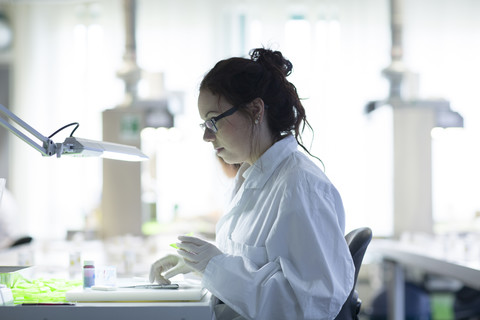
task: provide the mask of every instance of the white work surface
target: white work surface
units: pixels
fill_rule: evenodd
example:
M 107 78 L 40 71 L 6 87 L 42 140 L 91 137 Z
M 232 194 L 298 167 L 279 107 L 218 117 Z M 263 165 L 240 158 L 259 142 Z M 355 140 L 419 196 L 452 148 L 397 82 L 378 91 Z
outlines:
M 369 252 L 373 254 L 378 254 L 383 258 L 384 262 L 390 269 L 389 277 L 385 279 L 388 293 L 388 319 L 397 320 L 403 320 L 405 317 L 404 297 L 405 293 L 405 268 L 411 267 L 418 268 L 426 272 L 450 278 L 456 279 L 473 288 L 480 289 L 480 256 L 475 260 L 468 260 L 449 257 L 448 253 L 444 253 L 434 248 L 434 244 L 430 243 L 430 246 L 414 244 L 403 243 L 399 241 L 385 240 L 374 240 L 369 247 Z
M 161 290 L 153 289 L 135 289 L 121 288 L 114 291 L 100 291 L 92 290 L 88 291 L 81 289 L 73 290 L 66 293 L 66 297 L 67 301 L 76 302 L 138 302 L 177 301 L 200 301 L 206 291 L 203 289 L 181 289 L 166 290 L 160 289 Z
M 200 301 L 206 293 L 206 289 L 202 288 L 200 281 L 188 281 L 184 280 L 179 282 L 179 289 L 154 289 L 132 288 L 126 288 L 124 287 L 135 285 L 143 285 L 148 283 L 130 281 L 127 279 L 119 279 L 115 290 L 109 291 L 79 288 L 66 293 L 66 300 L 73 302 L 141 302 L 192 301 Z

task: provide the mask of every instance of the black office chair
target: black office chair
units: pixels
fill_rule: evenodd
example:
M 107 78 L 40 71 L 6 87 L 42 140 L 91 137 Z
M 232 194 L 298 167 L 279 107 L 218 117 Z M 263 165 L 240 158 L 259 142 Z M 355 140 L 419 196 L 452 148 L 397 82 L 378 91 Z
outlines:
M 358 276 L 365 252 L 372 238 L 372 232 L 370 228 L 366 227 L 362 228 L 359 228 L 352 231 L 345 236 L 346 241 L 349 247 L 355 267 L 354 285 L 350 294 L 340 312 L 335 319 L 338 320 L 358 320 L 358 315 L 360 311 L 361 301 L 358 296 L 358 293 L 355 289 Z
M 29 236 L 25 236 L 18 238 L 11 243 L 10 248 L 16 247 L 22 245 L 31 243 L 33 240 L 33 238 Z

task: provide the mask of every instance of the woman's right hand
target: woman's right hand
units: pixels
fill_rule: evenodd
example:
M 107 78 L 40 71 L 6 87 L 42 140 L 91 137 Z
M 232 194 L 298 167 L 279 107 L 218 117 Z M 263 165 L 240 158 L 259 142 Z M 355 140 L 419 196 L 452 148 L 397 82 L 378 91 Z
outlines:
M 169 284 L 171 283 L 169 279 L 175 276 L 175 275 L 188 273 L 193 270 L 187 267 L 182 257 L 175 255 L 168 255 L 158 260 L 151 265 L 149 277 L 150 282 L 156 282 L 160 284 Z

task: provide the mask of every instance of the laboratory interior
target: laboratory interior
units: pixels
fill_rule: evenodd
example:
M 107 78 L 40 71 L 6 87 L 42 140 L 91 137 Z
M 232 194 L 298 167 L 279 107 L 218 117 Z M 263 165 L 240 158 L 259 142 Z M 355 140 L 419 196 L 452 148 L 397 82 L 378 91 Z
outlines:
M 151 264 L 162 255 L 176 253 L 172 246 L 178 235 L 193 234 L 213 242 L 215 226 L 228 204 L 228 197 L 235 172 L 220 162 L 210 144 L 204 142 L 197 105 L 199 85 L 204 75 L 219 60 L 234 56 L 247 57 L 251 49 L 263 47 L 281 51 L 294 65 L 289 80 L 295 84 L 315 134 L 305 130 L 304 143 L 322 162 L 321 168 L 341 193 L 346 217 L 345 234 L 362 227 L 371 231 L 372 238 L 366 247 L 355 287 L 358 309 L 352 319 L 480 319 L 480 67 L 480 0 L 24 0 L 0 0 L 0 187 L 3 191 L 0 208 L 0 319 L 28 319 L 35 315 L 50 319 L 101 318 L 114 313 L 117 319 L 212 319 L 211 295 L 194 275 L 179 277 L 183 290 L 144 290 L 140 296 L 116 288 L 147 284 Z M 69 140 L 117 144 L 148 159 L 143 161 L 121 161 L 84 148 L 79 157 L 69 155 Z M 94 267 L 97 290 L 85 290 L 87 261 Z

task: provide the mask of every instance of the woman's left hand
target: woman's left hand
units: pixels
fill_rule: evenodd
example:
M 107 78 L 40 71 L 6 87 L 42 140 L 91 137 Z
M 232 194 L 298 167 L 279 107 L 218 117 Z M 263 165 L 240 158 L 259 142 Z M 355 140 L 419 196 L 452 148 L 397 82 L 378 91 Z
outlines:
M 180 243 L 177 243 L 179 250 L 177 251 L 179 255 L 183 257 L 186 265 L 196 271 L 203 274 L 204 271 L 207 265 L 212 258 L 218 255 L 221 255 L 222 253 L 216 246 L 208 242 L 195 237 L 185 236 L 179 236 Z

